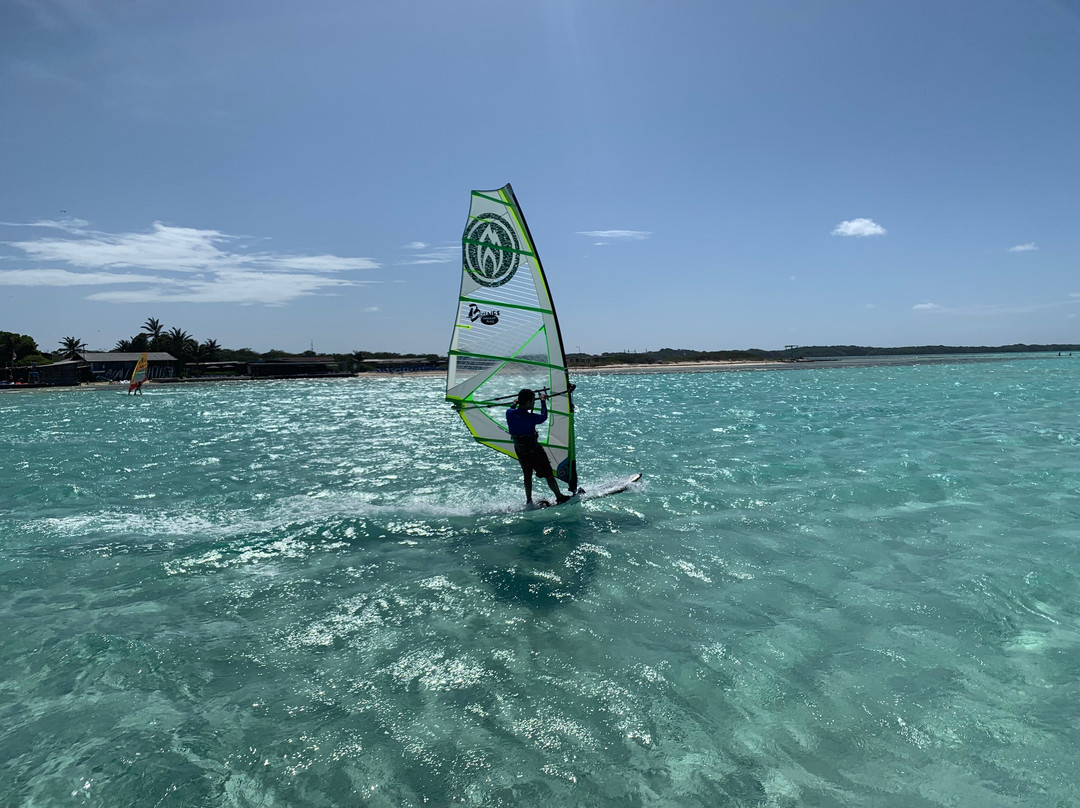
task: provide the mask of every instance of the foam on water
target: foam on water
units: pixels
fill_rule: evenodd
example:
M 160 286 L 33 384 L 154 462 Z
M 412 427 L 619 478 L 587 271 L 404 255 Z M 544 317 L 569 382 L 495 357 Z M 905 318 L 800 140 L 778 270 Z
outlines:
M 1080 640 L 1077 532 L 1080 429 L 1072 402 L 1080 365 L 1053 358 L 1036 361 L 777 372 L 584 377 L 577 392 L 582 484 L 645 471 L 646 483 L 623 495 L 522 514 L 519 473 L 512 463 L 470 442 L 432 378 L 160 387 L 144 400 L 84 391 L 0 395 L 0 554 L 0 614 L 0 792 L 7 804 L 291 806 L 300 805 L 1058 806 L 1075 803 Z

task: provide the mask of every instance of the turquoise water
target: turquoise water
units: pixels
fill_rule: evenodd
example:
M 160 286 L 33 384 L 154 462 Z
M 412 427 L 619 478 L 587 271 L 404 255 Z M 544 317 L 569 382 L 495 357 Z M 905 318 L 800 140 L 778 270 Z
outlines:
M 0 804 L 7 806 L 1067 806 L 1080 801 L 1076 762 L 1080 757 L 1080 428 L 1076 406 L 1080 359 L 1054 358 L 987 363 L 781 371 L 580 377 L 577 400 L 582 485 L 643 470 L 644 484 L 624 494 L 549 511 L 513 513 L 522 498 L 515 464 L 473 444 L 443 400 L 439 378 L 155 386 L 140 400 L 108 390 L 0 393 Z

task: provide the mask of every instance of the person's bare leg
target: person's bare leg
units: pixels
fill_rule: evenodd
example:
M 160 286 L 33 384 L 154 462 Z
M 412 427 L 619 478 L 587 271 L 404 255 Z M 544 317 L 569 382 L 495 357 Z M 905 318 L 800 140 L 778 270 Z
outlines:
M 565 495 L 561 492 L 555 479 L 554 475 L 550 475 L 544 478 L 550 488 L 555 495 L 558 503 L 564 502 L 570 498 L 569 496 Z

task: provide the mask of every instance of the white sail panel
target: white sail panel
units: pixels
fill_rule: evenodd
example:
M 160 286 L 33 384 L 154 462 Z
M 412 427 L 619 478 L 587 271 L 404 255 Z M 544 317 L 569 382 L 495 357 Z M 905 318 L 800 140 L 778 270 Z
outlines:
M 524 387 L 549 393 L 549 419 L 537 430 L 558 477 L 575 489 L 577 485 L 573 406 L 559 326 L 543 269 L 510 184 L 493 191 L 473 191 L 469 217 L 462 238 L 462 272 L 457 317 L 450 345 L 446 397 L 454 404 L 476 441 L 516 458 L 505 422 L 505 409 L 519 390 Z

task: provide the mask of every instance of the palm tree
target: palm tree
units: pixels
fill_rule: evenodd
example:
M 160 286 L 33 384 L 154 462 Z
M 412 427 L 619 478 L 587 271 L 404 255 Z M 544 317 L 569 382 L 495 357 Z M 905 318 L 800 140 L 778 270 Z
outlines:
M 213 339 L 207 339 L 200 347 L 200 354 L 205 357 L 204 361 L 216 361 L 220 355 L 221 346 Z
M 164 326 L 160 321 L 154 318 L 148 318 L 144 324 L 142 329 L 149 339 L 150 347 L 154 349 L 158 348 L 164 332 Z
M 119 340 L 114 347 L 114 351 L 127 353 L 133 351 L 132 342 L 129 340 Z
M 188 358 L 192 358 L 196 355 L 198 344 L 189 333 L 178 327 L 174 327 L 161 338 L 167 345 L 169 352 L 173 354 L 182 361 Z
M 75 337 L 70 336 L 63 338 L 60 342 L 62 352 L 65 359 L 76 359 L 78 353 L 86 350 L 87 346 L 82 340 Z

